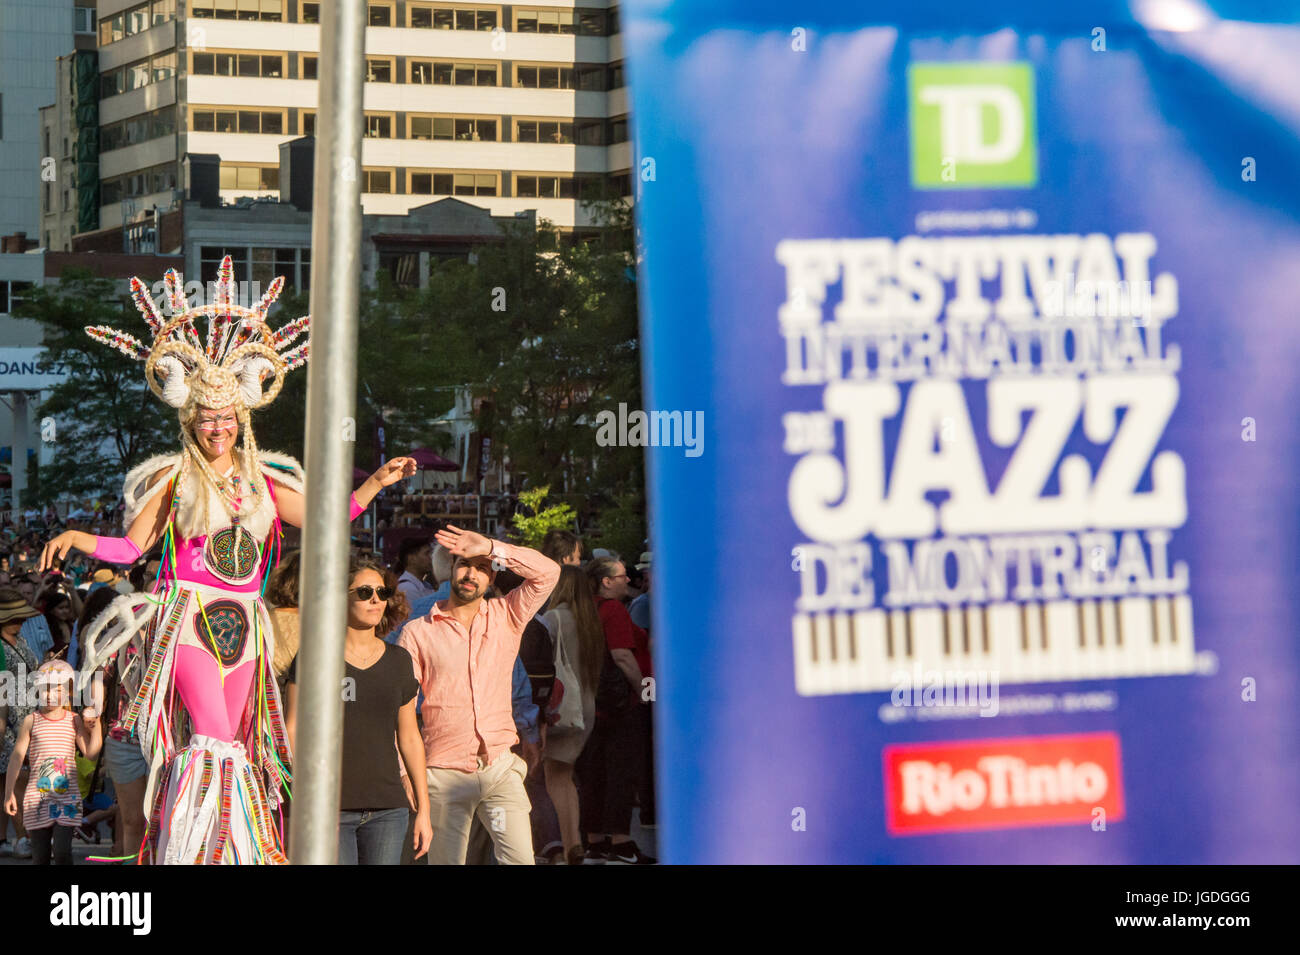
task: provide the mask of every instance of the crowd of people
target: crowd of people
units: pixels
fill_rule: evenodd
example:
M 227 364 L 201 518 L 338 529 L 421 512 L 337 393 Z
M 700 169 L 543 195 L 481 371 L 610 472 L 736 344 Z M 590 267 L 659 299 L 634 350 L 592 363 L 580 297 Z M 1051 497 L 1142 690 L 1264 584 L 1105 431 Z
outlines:
M 48 537 L 69 526 L 108 533 L 113 529 L 111 516 L 89 515 L 61 523 L 56 515 L 33 512 L 3 521 L 0 533 L 0 664 L 6 678 L 0 686 L 0 773 L 8 780 L 7 797 L 0 809 L 0 857 L 36 858 L 40 861 L 70 861 L 71 838 L 98 843 L 102 827 L 121 835 L 113 784 L 105 779 L 98 743 L 91 749 L 81 735 L 81 722 L 97 727 L 97 718 L 75 713 L 65 728 L 79 724 L 74 738 L 80 751 L 49 757 L 49 772 L 41 772 L 44 730 L 71 701 L 56 699 L 49 707 L 33 704 L 67 693 L 77 657 L 79 632 L 120 594 L 146 590 L 144 561 L 124 577 L 115 566 L 78 555 L 43 574 L 35 568 Z M 75 825 L 36 825 L 28 793 L 32 766 L 37 770 L 35 790 L 67 809 L 80 789 Z
M 161 307 L 142 280 L 133 280 L 133 299 L 151 333 L 151 344 L 111 326 L 88 327 L 89 337 L 143 364 L 147 388 L 178 415 L 180 448 L 135 464 L 122 483 L 120 528 L 72 526 L 41 542 L 30 527 L 14 528 L 0 605 L 4 676 L 4 838 L 10 854 L 46 863 L 70 861 L 72 835 L 112 817 L 116 852 L 100 860 L 163 864 L 287 864 L 286 818 L 293 797 L 321 802 L 293 779 L 293 741 L 313 714 L 299 711 L 296 614 L 303 563 L 281 553 L 285 526 L 303 528 L 308 510 L 305 471 L 292 457 L 258 447 L 251 415 L 276 400 L 288 374 L 308 361 L 307 315 L 274 329 L 266 322 L 279 282 L 252 308 L 236 305 L 233 260 L 222 259 L 211 302 L 190 308 L 178 272 L 165 273 Z M 648 707 L 654 696 L 648 628 L 635 622 L 649 608 L 632 600 L 631 571 L 617 555 L 594 550 L 585 563 L 581 540 L 557 530 L 536 550 L 468 531 L 464 513 L 422 541 L 404 544 L 394 569 L 357 554 L 350 569 L 346 627 L 339 859 L 360 864 L 498 862 L 653 863 L 630 832 L 634 807 L 647 827 L 653 820 Z M 414 456 L 388 459 L 353 490 L 348 520 L 364 516 L 384 490 L 416 476 Z M 633 570 L 648 571 L 648 553 Z
M 342 864 L 653 864 L 656 860 L 633 839 L 634 814 L 643 833 L 655 827 L 651 707 L 654 697 L 649 618 L 650 552 L 634 563 L 599 548 L 587 554 L 577 534 L 557 528 L 536 551 L 446 526 L 427 537 L 404 538 L 391 568 L 363 549 L 350 559 L 339 856 Z M 133 860 L 146 830 L 145 785 L 149 767 L 136 737 L 121 726 L 140 684 L 137 643 L 105 668 L 104 713 L 69 706 L 73 672 L 84 665 L 77 638 L 119 595 L 152 591 L 163 554 L 155 547 L 122 574 L 116 566 L 73 552 L 44 574 L 36 569 L 45 543 L 69 527 L 97 534 L 123 533 L 101 515 L 93 523 L 50 519 L 0 528 L 0 663 L 17 684 L 24 674 L 41 688 L 32 707 L 17 698 L 0 701 L 4 739 L 0 771 L 9 782 L 0 823 L 0 856 L 70 863 L 72 840 L 113 847 L 94 859 Z M 300 558 L 297 550 L 282 554 L 265 591 L 274 639 L 273 669 L 284 704 L 290 750 L 300 721 L 296 683 Z M 38 764 L 52 751 L 62 772 L 51 783 Z

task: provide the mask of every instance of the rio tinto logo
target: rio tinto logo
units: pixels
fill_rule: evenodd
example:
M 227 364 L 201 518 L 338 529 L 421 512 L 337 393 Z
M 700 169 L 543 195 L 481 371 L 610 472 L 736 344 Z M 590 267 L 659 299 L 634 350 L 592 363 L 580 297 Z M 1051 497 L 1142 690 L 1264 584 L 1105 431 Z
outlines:
M 951 831 L 1088 823 L 1100 818 L 1110 822 L 1124 818 L 1119 738 L 1114 732 L 1046 737 L 1028 737 L 890 746 L 884 749 L 886 824 L 891 836 Z

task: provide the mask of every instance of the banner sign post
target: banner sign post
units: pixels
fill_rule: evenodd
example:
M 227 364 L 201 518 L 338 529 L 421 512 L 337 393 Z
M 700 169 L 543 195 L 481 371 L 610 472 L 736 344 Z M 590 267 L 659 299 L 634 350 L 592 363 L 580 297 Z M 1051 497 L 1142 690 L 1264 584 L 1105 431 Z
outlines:
M 661 851 L 668 862 L 1135 863 L 1300 862 L 1300 443 L 1297 439 L 1300 258 L 1300 84 L 1300 30 L 1199 3 L 1032 5 L 1023 3 L 886 5 L 628 0 L 623 21 L 631 75 L 649 413 L 704 414 L 703 455 L 663 445 L 650 451 Z

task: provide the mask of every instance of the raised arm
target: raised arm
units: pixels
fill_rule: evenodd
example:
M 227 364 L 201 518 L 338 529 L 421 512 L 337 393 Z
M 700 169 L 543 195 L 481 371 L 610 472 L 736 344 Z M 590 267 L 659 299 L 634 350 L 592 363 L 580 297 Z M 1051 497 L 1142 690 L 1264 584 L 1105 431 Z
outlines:
M 372 474 L 352 495 L 353 504 L 351 518 L 354 519 L 371 504 L 381 489 L 414 475 L 417 469 L 415 459 L 408 457 L 398 457 L 389 460 Z
M 453 555 L 467 557 L 492 556 L 494 568 L 503 567 L 520 575 L 525 581 L 503 598 L 513 628 L 520 631 L 548 599 L 560 577 L 560 566 L 536 550 L 489 539 L 479 534 L 449 525 L 435 534 L 435 539 Z
M 151 548 L 161 537 L 166 525 L 170 501 L 165 493 L 159 493 L 148 501 L 133 522 L 125 537 L 103 537 L 76 530 L 65 531 L 48 542 L 41 555 L 37 570 L 43 572 L 50 568 L 56 558 L 62 560 L 70 550 L 77 550 L 99 560 L 120 565 L 129 565 Z M 165 468 L 155 473 L 149 480 L 148 487 L 152 488 L 165 477 L 169 470 Z
M 350 520 L 355 520 L 370 504 L 381 489 L 415 473 L 416 465 L 412 458 L 393 458 L 368 478 L 364 484 L 352 494 Z M 300 492 L 285 487 L 277 482 L 275 494 L 278 515 L 283 522 L 301 528 L 305 521 L 305 498 Z

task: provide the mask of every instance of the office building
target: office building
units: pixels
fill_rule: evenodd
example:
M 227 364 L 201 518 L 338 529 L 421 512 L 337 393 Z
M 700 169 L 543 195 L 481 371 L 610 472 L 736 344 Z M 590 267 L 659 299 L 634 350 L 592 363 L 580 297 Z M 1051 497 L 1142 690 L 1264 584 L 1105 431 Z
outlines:
M 56 99 L 56 78 L 58 58 L 81 48 L 93 48 L 94 0 L 0 0 L 0 236 L 22 231 L 33 238 L 41 236 L 43 184 L 51 182 L 51 166 L 64 152 L 61 140 L 44 147 L 39 110 Z
M 505 218 L 531 209 L 564 231 L 581 234 L 593 221 L 580 200 L 599 193 L 630 197 L 632 160 L 617 8 L 604 0 L 496 5 L 385 0 L 368 4 L 365 94 L 366 132 L 360 173 L 366 214 L 399 215 L 449 195 Z M 177 202 L 183 190 L 184 158 L 188 153 L 219 156 L 222 200 L 279 195 L 280 144 L 315 132 L 318 77 L 330 67 L 319 58 L 320 4 L 303 0 L 100 0 L 98 16 L 100 99 L 100 228 L 116 226 Z

